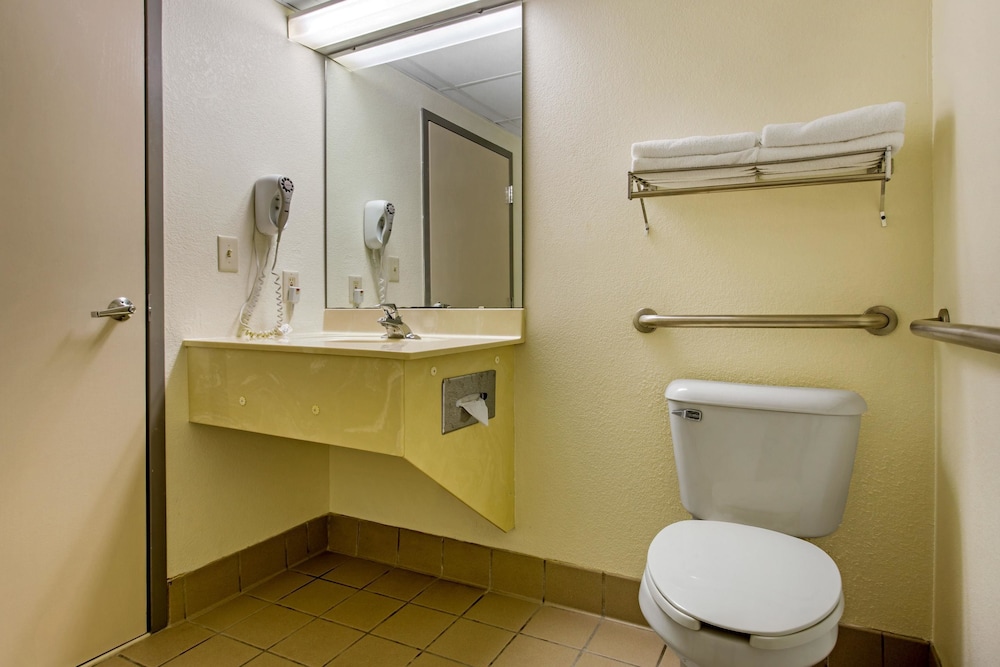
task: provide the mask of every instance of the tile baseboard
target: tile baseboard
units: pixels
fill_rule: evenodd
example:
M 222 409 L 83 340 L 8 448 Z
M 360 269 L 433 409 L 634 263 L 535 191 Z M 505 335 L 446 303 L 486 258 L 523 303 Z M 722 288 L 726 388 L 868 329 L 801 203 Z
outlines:
M 325 514 L 278 535 L 169 581 L 169 623 L 175 624 L 235 596 L 249 588 L 326 550 L 409 570 L 537 602 L 587 612 L 644 627 L 649 627 L 638 606 L 639 580 L 556 561 L 488 547 L 337 514 Z M 937 654 L 929 641 L 871 629 L 840 625 L 837 646 L 821 667 L 941 667 Z

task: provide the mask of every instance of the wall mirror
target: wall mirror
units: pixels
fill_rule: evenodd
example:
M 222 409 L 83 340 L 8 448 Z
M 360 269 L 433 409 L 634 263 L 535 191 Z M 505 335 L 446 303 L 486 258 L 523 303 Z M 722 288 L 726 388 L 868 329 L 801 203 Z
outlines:
M 375 307 L 381 300 L 377 276 L 379 260 L 385 270 L 384 300 L 401 306 L 422 307 L 443 304 L 453 307 L 520 307 L 522 303 L 521 127 L 522 35 L 519 6 L 516 28 L 376 66 L 351 69 L 329 59 L 326 64 L 327 107 L 326 132 L 327 177 L 326 248 L 326 304 L 328 308 L 353 307 L 358 299 L 352 285 L 360 277 L 364 292 L 361 307 Z M 389 239 L 379 251 L 365 246 L 364 215 L 366 201 L 391 201 L 394 211 Z

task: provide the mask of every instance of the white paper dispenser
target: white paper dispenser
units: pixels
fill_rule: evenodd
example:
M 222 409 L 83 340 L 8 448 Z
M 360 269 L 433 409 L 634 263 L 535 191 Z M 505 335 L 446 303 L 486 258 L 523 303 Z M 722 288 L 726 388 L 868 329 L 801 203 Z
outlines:
M 442 434 L 444 434 L 479 423 L 488 427 L 488 420 L 495 416 L 496 396 L 496 371 L 490 370 L 446 379 L 442 380 Z

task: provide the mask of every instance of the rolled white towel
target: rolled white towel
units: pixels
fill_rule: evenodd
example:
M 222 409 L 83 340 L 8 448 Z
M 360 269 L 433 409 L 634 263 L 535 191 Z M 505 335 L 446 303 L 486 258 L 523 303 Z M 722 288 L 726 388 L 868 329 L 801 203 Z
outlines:
M 738 167 L 738 165 L 752 165 L 757 159 L 759 149 L 755 147 L 746 150 L 712 155 L 695 155 L 679 157 L 649 158 L 632 158 L 632 171 L 687 169 L 702 167 Z M 741 167 L 731 173 L 713 172 L 714 177 L 744 176 L 751 167 Z
M 786 147 L 844 142 L 859 138 L 890 133 L 903 133 L 905 124 L 905 104 L 901 102 L 891 102 L 886 104 L 874 105 L 824 117 L 805 123 L 772 124 L 764 126 L 761 137 L 761 145 L 767 147 Z
M 845 153 L 864 151 L 873 151 L 891 147 L 895 155 L 902 147 L 904 142 L 904 134 L 900 132 L 893 132 L 864 137 L 848 141 L 783 147 L 776 147 L 762 146 L 759 150 L 757 159 L 761 162 L 767 162 L 779 160 L 801 160 L 811 158 L 816 158 Z M 844 158 L 843 163 L 849 164 L 858 158 Z M 809 169 L 808 165 L 802 168 Z M 793 166 L 788 170 L 794 170 Z
M 745 132 L 732 134 L 708 136 L 694 136 L 675 139 L 652 140 L 634 143 L 632 147 L 632 158 L 665 158 L 701 155 L 710 155 L 730 153 L 751 149 L 759 144 L 760 138 L 756 133 Z

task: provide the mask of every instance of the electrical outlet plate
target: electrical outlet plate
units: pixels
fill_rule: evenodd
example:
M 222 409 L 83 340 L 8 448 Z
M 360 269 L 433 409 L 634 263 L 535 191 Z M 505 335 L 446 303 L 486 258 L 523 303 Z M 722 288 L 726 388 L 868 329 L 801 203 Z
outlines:
M 238 239 L 234 237 L 224 236 L 219 235 L 217 239 L 218 272 L 226 272 L 237 273 L 239 262 Z
M 287 301 L 290 287 L 300 287 L 299 280 L 299 273 L 296 271 L 282 271 L 282 293 L 283 299 Z
M 399 261 L 399 257 L 389 256 L 387 259 L 386 271 L 389 282 L 400 282 Z
M 348 303 L 353 305 L 354 289 L 363 289 L 362 277 L 358 275 L 348 275 L 348 290 L 347 299 Z

